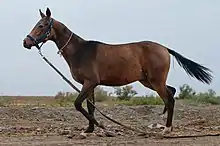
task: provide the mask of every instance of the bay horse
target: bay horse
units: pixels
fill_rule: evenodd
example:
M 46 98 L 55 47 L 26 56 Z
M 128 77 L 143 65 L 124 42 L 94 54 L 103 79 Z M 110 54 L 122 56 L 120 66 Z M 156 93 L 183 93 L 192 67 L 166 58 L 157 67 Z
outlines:
M 33 46 L 38 46 L 39 43 L 44 43 L 50 40 L 56 44 L 58 51 L 62 54 L 70 69 L 71 74 L 74 80 L 81 84 L 82 88 L 74 103 L 76 110 L 80 112 L 88 119 L 89 123 L 88 128 L 83 132 L 88 133 L 92 133 L 94 130 L 94 125 L 101 127 L 101 126 L 96 120 L 94 116 L 94 107 L 87 101 L 88 113 L 82 106 L 82 102 L 87 99 L 95 103 L 94 96 L 94 90 L 98 85 L 113 86 L 122 86 L 133 82 L 138 81 L 144 86 L 153 90 L 156 91 L 163 101 L 165 105 L 163 112 L 163 114 L 168 111 L 166 125 L 162 133 L 168 133 L 172 131 L 172 125 L 174 106 L 175 102 L 174 97 L 176 89 L 166 84 L 167 77 L 170 67 L 170 54 L 174 56 L 181 67 L 183 67 L 186 73 L 204 83 L 210 84 L 212 80 L 211 70 L 195 62 L 184 57 L 175 51 L 155 42 L 149 41 L 144 41 L 121 44 L 107 44 L 102 42 L 87 40 L 84 39 L 74 33 L 62 23 L 51 17 L 51 12 L 48 7 L 46 10 L 46 15 L 39 10 L 41 18 L 23 41 L 23 46 L 29 50 Z

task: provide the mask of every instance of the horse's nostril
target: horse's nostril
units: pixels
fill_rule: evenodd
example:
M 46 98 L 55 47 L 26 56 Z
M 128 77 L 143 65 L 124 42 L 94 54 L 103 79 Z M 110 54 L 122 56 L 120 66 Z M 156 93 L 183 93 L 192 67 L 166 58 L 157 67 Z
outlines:
M 23 44 L 26 45 L 26 40 L 23 40 Z

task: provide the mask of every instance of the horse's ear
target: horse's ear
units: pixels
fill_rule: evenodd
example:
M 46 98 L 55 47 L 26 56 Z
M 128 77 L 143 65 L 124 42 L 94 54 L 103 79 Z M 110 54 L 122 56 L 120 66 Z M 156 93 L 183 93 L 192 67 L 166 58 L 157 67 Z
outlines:
M 41 10 L 40 8 L 39 11 L 42 18 L 46 16 L 45 15 Z
M 50 17 L 51 16 L 51 12 L 49 8 L 48 9 L 47 7 L 46 12 L 47 17 Z

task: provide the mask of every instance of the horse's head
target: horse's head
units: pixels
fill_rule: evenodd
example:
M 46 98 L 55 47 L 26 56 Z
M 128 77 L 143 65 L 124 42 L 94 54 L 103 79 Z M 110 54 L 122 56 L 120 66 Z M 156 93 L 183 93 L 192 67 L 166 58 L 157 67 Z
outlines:
M 52 40 L 54 38 L 55 34 L 55 33 L 52 27 L 54 22 L 54 19 L 51 18 L 51 12 L 48 7 L 46 11 L 46 15 L 39 10 L 41 18 L 34 27 L 31 31 L 29 35 L 23 40 L 23 46 L 28 49 L 31 49 L 32 45 L 33 46 L 39 47 L 38 44 L 43 42 L 44 43 L 48 40 Z

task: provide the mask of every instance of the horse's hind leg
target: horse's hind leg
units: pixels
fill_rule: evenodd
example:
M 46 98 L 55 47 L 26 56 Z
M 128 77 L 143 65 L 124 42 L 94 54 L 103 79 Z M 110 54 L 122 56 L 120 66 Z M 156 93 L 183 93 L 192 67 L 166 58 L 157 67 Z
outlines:
M 160 80 L 158 80 L 159 78 L 155 79 L 151 79 L 148 81 L 140 81 L 143 85 L 149 88 L 150 87 L 152 88 L 157 92 L 164 102 L 168 112 L 166 126 L 163 132 L 164 133 L 170 132 L 172 131 L 172 127 L 173 113 L 175 101 L 173 97 L 173 93 L 172 92 L 166 84 Z
M 163 100 L 165 102 L 165 106 L 168 112 L 167 116 L 167 120 L 165 129 L 164 129 L 163 133 L 171 132 L 172 130 L 172 126 L 173 114 L 175 101 L 173 97 L 173 94 L 172 93 L 166 85 L 160 83 L 158 84 L 153 84 L 153 85 L 157 92 Z
M 170 90 L 170 93 L 171 91 L 173 98 L 176 92 L 176 89 L 174 87 L 167 85 L 168 90 Z M 167 110 L 166 106 L 165 106 L 162 114 L 165 114 Z
M 95 120 L 94 115 L 95 107 L 90 103 L 91 101 L 94 105 L 95 104 L 94 93 L 94 89 L 91 94 L 88 98 L 87 101 L 87 106 L 88 112 Z M 89 120 L 89 125 L 85 131 L 85 133 L 92 133 L 94 130 L 94 123 L 90 121 Z
M 148 79 L 144 80 L 140 80 L 139 82 L 146 87 L 150 88 L 151 90 L 156 91 L 153 87 L 149 81 L 146 80 Z M 176 92 L 176 89 L 175 88 L 168 85 L 167 84 L 168 91 L 169 89 L 173 96 L 173 98 Z M 165 106 L 163 110 L 162 114 L 165 114 L 167 110 L 166 105 L 166 103 Z M 165 101 L 163 102 L 165 103 Z

